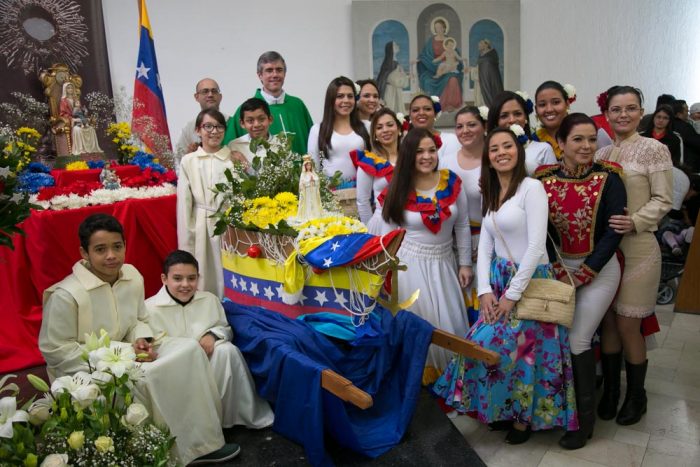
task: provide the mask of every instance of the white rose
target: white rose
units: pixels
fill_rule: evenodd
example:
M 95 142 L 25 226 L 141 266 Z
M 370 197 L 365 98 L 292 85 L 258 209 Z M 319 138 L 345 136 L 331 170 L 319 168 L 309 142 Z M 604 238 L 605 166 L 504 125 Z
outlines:
M 122 421 L 125 425 L 132 426 L 138 426 L 145 422 L 149 415 L 148 411 L 142 404 L 136 403 L 132 403 L 127 409 L 126 414 L 122 417 Z
M 49 454 L 44 460 L 39 467 L 68 467 L 69 458 L 67 454 Z
M 574 86 L 568 83 L 563 85 L 563 87 L 570 101 L 576 98 L 576 90 Z
M 524 130 L 521 126 L 517 124 L 514 124 L 509 127 L 509 128 L 515 135 L 517 137 L 521 136 L 525 134 Z
M 479 106 L 478 109 L 481 117 L 484 121 L 488 120 L 488 118 L 489 108 L 486 106 Z
M 97 398 L 100 394 L 100 388 L 95 384 L 90 384 L 81 386 L 70 392 L 73 399 L 81 408 L 85 408 L 91 405 Z

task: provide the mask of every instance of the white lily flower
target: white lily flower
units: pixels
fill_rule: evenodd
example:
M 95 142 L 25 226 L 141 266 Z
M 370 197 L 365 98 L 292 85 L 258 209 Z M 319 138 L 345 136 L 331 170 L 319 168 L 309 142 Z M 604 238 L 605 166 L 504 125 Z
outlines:
M 89 357 L 92 367 L 99 371 L 109 371 L 118 378 L 135 366 L 136 355 L 131 345 L 116 342 L 112 342 L 109 348 L 103 347 L 90 352 Z
M 67 454 L 49 454 L 44 460 L 39 467 L 68 467 L 69 457 Z
M 29 420 L 29 416 L 27 412 L 23 410 L 17 410 L 17 403 L 15 397 L 3 397 L 0 401 L 0 437 L 7 438 L 12 438 L 14 434 L 12 424 L 15 422 L 25 422 Z
M 44 397 L 34 401 L 30 406 L 28 410 L 29 420 L 33 425 L 37 426 L 41 425 L 48 420 L 51 414 L 52 400 L 46 397 Z
M 93 403 L 101 393 L 100 388 L 92 382 L 92 377 L 89 373 L 81 371 L 71 376 L 65 376 L 57 378 L 53 383 L 51 387 L 51 393 L 55 396 L 62 392 L 68 392 L 75 403 L 82 408 L 86 408 Z

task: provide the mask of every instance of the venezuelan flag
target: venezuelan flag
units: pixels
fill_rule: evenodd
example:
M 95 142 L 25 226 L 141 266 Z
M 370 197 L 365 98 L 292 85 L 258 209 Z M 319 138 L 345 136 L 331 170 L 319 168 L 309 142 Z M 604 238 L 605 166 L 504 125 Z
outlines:
M 152 150 L 157 147 L 153 137 L 146 128 L 151 127 L 153 132 L 168 138 L 168 148 L 172 151 L 163 95 L 157 63 L 152 31 L 148 16 L 145 0 L 138 0 L 140 15 L 140 40 L 134 88 L 134 103 L 132 113 L 132 131 L 139 134 L 142 140 Z

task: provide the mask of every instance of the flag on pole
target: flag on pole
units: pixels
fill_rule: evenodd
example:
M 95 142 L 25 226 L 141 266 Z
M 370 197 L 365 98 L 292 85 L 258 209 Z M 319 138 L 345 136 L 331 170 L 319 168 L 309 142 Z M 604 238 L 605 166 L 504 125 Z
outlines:
M 140 138 L 152 151 L 160 148 L 172 151 L 164 101 L 158 69 L 152 32 L 148 16 L 145 0 L 138 0 L 140 15 L 140 40 L 134 88 L 134 103 L 132 111 L 132 131 L 139 134 Z M 156 141 L 158 135 L 167 138 L 167 148 Z

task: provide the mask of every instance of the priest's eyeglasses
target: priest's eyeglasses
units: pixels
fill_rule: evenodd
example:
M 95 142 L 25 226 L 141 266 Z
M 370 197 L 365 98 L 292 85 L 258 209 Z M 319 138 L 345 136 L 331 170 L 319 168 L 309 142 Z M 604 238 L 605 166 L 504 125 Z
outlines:
M 224 125 L 208 123 L 203 123 L 200 128 L 204 129 L 205 131 L 209 133 L 218 132 L 223 132 L 226 128 Z
M 210 94 L 214 96 L 216 96 L 220 94 L 220 90 L 218 88 L 214 88 L 208 89 L 210 88 L 207 88 L 197 91 L 197 94 L 203 95 L 207 95 Z

